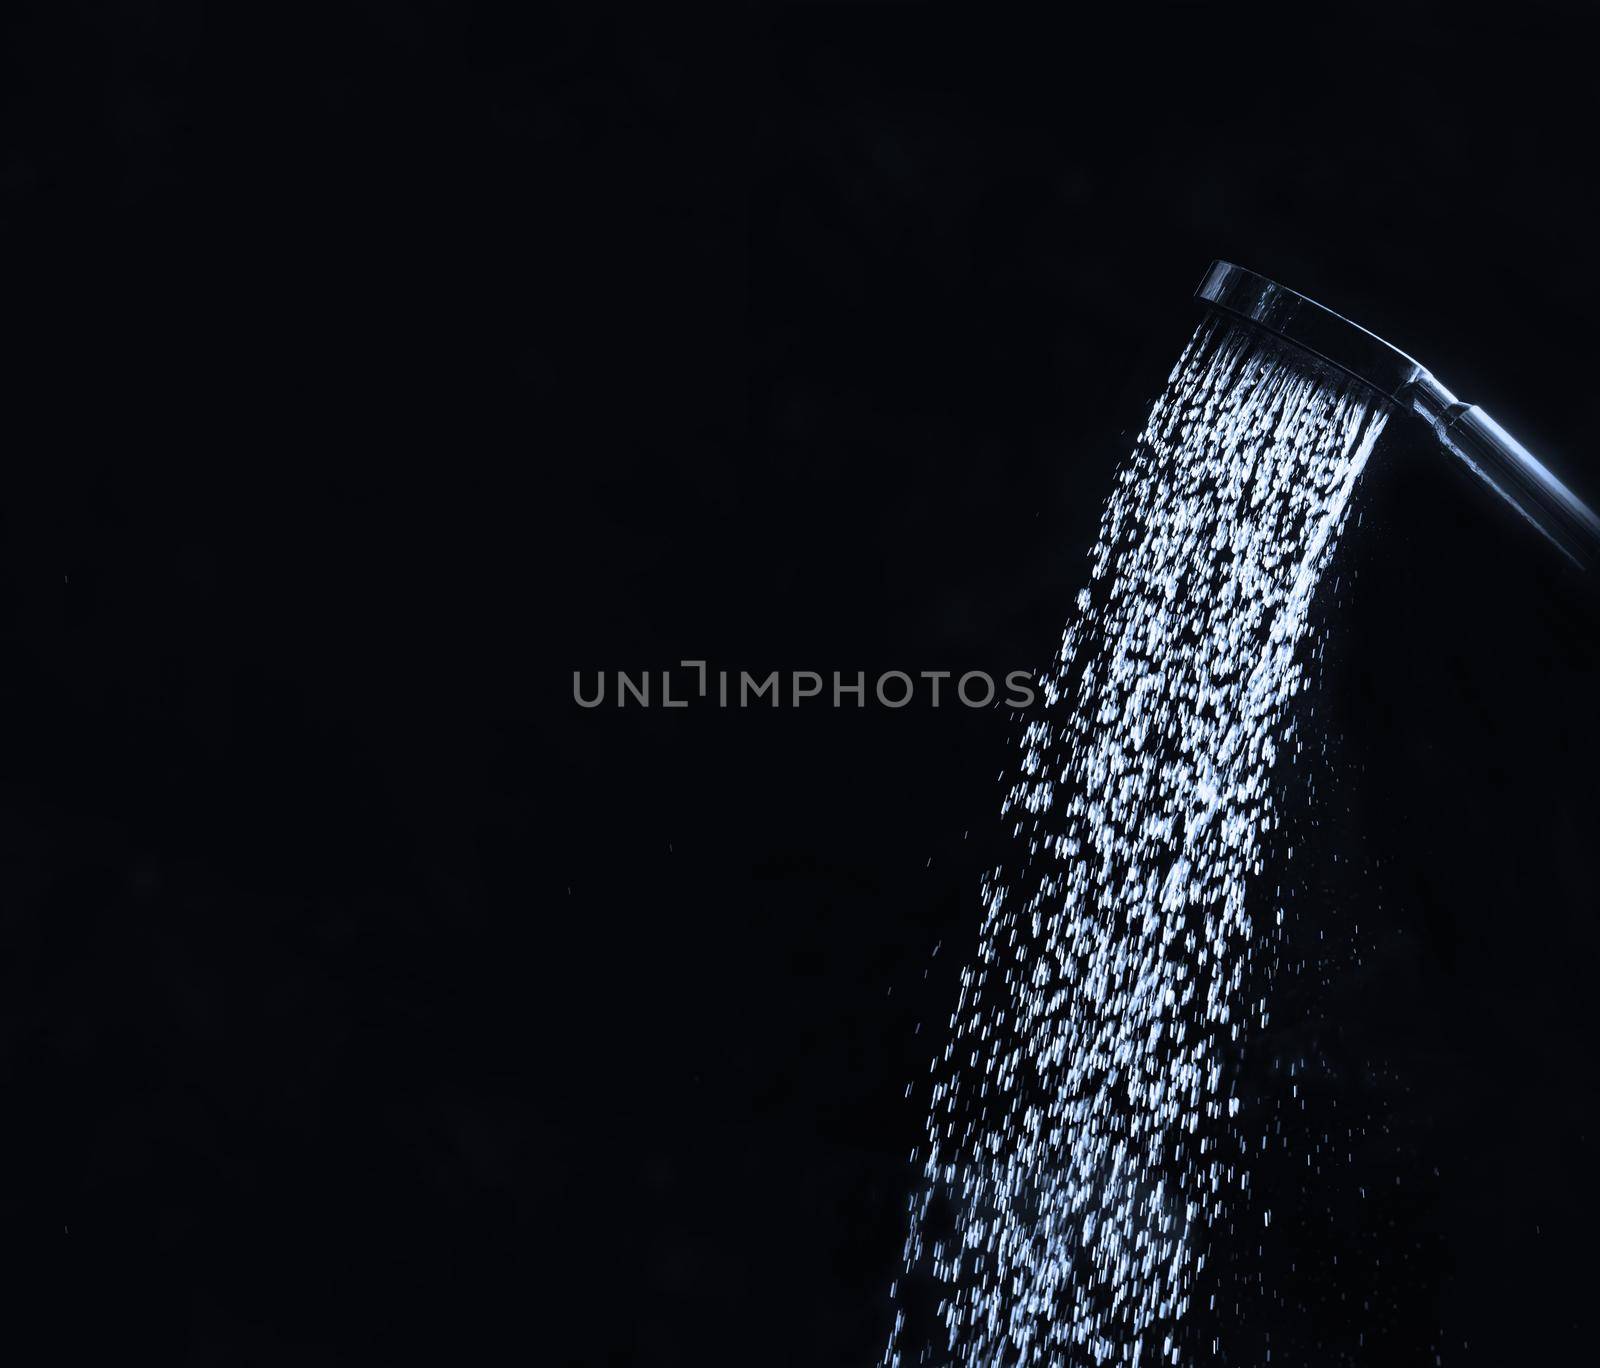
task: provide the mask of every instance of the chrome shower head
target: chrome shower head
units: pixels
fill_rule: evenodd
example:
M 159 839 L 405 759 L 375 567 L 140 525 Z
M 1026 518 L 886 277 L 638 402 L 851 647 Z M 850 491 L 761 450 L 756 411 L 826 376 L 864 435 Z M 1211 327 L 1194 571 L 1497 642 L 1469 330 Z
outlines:
M 1218 309 L 1257 325 L 1362 381 L 1397 406 L 1427 420 L 1442 443 L 1574 562 L 1584 569 L 1600 568 L 1600 518 L 1480 408 L 1460 402 L 1417 361 L 1358 325 L 1295 292 L 1230 262 L 1213 262 L 1195 296 Z

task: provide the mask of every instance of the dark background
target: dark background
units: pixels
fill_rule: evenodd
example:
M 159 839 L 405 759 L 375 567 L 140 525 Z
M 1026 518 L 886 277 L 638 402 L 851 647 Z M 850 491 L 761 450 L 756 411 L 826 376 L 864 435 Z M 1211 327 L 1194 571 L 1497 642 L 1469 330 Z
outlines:
M 1521 3 L 1479 31 L 1453 7 L 1001 9 L 816 3 L 703 10 L 391 3 L 289 9 L 169 3 L 11 6 L 6 15 L 0 166 L 4 443 L 0 810 L 0 1227 L 22 1261 L 3 1315 L 16 1362 L 230 1365 L 873 1363 L 886 1335 L 925 1073 L 975 932 L 1015 724 L 999 709 L 579 710 L 573 670 L 990 670 L 1037 668 L 1057 644 L 1113 470 L 1196 318 L 1188 296 L 1212 256 L 1234 258 L 1341 309 L 1417 355 L 1595 495 L 1593 49 L 1578 8 Z M 1301 1148 L 1261 1161 L 1280 1213 L 1227 1361 L 1312 1363 L 1574 1362 L 1593 1275 L 1596 635 L 1591 601 L 1503 511 L 1398 424 L 1364 483 L 1314 725 L 1333 742 L 1285 946 L 1282 1018 L 1254 1065 L 1264 1093 L 1292 1055 L 1317 1135 L 1358 1116 L 1360 1134 L 1307 1178 Z

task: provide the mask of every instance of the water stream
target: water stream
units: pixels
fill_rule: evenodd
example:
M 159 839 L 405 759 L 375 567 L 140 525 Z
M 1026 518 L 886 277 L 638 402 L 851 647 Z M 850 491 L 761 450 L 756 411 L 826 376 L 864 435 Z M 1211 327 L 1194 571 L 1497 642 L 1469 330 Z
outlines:
M 1266 920 L 1282 915 L 1260 876 L 1279 818 L 1272 775 L 1297 747 L 1293 701 L 1307 680 L 1309 608 L 1386 415 L 1367 389 L 1335 373 L 1315 371 L 1263 333 L 1208 317 L 1193 335 L 1114 484 L 1075 611 L 1026 727 L 1003 811 L 1013 853 L 985 881 L 978 953 L 964 971 L 947 1047 L 934 1062 L 919 1190 L 914 1194 L 887 1364 L 1150 1364 L 1206 1360 L 1190 1329 L 1210 1245 L 1249 1186 L 1252 1117 L 1230 1093 L 1234 1062 L 1272 1007 L 1252 969 Z

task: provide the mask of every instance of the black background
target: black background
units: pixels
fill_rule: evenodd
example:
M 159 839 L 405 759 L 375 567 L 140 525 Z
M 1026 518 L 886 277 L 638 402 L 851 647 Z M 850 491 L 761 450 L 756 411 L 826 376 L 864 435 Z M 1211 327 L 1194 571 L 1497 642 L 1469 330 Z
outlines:
M 1277 277 L 1394 339 L 1595 494 L 1593 48 L 1578 7 L 1521 4 L 1477 28 L 1454 7 L 1046 10 L 831 3 L 701 10 L 403 3 L 244 8 L 178 3 L 13 6 L 6 18 L 0 192 L 4 412 L 0 985 L 5 1235 L 26 1269 L 5 1291 L 17 1362 L 867 1364 L 882 1351 L 924 1098 L 917 1093 L 975 929 L 1015 724 L 999 709 L 578 709 L 573 670 L 988 670 L 1036 669 L 1056 646 L 1115 465 L 1195 320 L 1189 293 L 1215 255 Z M 1268 1285 L 1227 1361 L 1341 1362 L 1569 1362 L 1581 1350 L 1593 1259 L 1595 644 L 1592 603 L 1506 514 L 1399 425 L 1364 482 L 1314 727 L 1335 740 L 1287 962 L 1280 1046 L 1322 1060 L 1312 1096 L 1372 1119 L 1369 1138 L 1307 1183 L 1299 1150 L 1262 1173 L 1299 1216 L 1258 1258 Z

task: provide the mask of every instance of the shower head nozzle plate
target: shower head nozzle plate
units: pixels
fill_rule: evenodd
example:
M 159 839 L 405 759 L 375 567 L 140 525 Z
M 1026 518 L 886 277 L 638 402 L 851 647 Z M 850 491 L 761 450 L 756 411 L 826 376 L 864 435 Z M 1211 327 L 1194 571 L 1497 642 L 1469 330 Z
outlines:
M 1195 294 L 1202 302 L 1262 328 L 1359 380 L 1399 407 L 1427 421 L 1442 444 L 1579 566 L 1600 568 L 1600 518 L 1518 442 L 1478 407 L 1461 402 L 1418 362 L 1360 326 L 1278 283 L 1228 262 L 1215 261 Z
M 1265 277 L 1228 262 L 1213 262 L 1195 296 L 1221 310 L 1249 321 L 1310 352 L 1374 388 L 1391 400 L 1399 400 L 1401 391 L 1429 375 L 1418 362 L 1365 329 L 1308 298 Z

